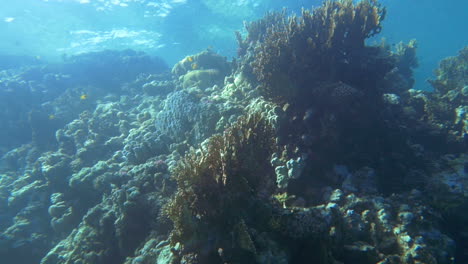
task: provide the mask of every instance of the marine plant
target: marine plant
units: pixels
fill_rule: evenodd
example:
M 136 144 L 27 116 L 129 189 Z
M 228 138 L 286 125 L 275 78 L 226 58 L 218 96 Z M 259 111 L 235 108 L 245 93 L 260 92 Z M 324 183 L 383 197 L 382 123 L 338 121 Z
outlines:
M 239 248 L 253 253 L 252 243 L 246 243 L 250 240 L 246 227 L 246 223 L 250 223 L 255 215 L 259 215 L 257 211 L 262 201 L 268 201 L 275 188 L 275 179 L 273 169 L 268 162 L 275 145 L 273 127 L 262 113 L 257 111 L 242 117 L 222 134 L 216 134 L 203 143 L 201 149 L 190 151 L 176 167 L 172 173 L 178 185 L 178 190 L 170 203 L 166 206 L 165 211 L 174 224 L 174 229 L 171 234 L 171 241 L 174 245 L 178 242 L 184 245 L 184 255 L 192 251 L 197 252 L 197 242 L 202 241 L 211 241 L 210 255 L 219 248 Z M 232 232 L 239 238 L 236 243 L 232 244 Z

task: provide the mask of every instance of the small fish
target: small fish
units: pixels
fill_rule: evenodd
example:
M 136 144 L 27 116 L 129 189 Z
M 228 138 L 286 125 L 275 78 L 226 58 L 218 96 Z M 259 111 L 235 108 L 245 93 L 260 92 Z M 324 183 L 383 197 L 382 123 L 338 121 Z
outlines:
M 196 70 L 198 68 L 198 64 L 197 63 L 193 63 L 191 66 L 192 70 Z
M 190 56 L 186 59 L 190 62 L 193 62 L 193 58 L 194 57 Z
M 53 120 L 57 117 L 53 114 L 50 114 L 48 117 L 49 120 Z
M 87 94 L 83 94 L 80 96 L 80 100 L 84 100 L 88 99 L 88 95 Z

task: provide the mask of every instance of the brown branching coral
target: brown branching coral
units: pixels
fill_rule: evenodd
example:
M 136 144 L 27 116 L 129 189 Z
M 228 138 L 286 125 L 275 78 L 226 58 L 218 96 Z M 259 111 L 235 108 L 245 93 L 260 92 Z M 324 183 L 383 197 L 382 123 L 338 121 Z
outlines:
M 468 86 L 468 45 L 461 50 L 459 52 L 458 56 L 454 57 L 450 57 L 445 59 L 440 62 L 440 67 L 434 71 L 437 77 L 436 80 L 429 80 L 430 83 L 434 88 L 437 94 L 442 97 L 446 98 L 450 100 L 455 98 L 460 94 L 463 96 L 468 97 L 468 92 L 466 86 Z
M 415 141 L 425 146 L 425 152 L 444 153 L 465 153 L 468 145 L 468 47 L 464 47 L 457 56 L 449 57 L 442 60 L 439 66 L 435 71 L 436 78 L 428 81 L 434 88 L 433 92 L 417 90 L 410 90 L 402 96 L 405 108 L 404 109 L 405 116 L 399 119 L 409 118 L 413 124 L 409 128 L 414 129 L 416 134 Z
M 274 172 L 268 161 L 275 145 L 274 140 L 274 130 L 265 117 L 259 112 L 255 112 L 241 118 L 221 135 L 216 135 L 210 138 L 198 151 L 192 150 L 178 165 L 174 170 L 173 174 L 178 184 L 178 190 L 175 196 L 166 208 L 166 213 L 174 223 L 174 228 L 171 238 L 173 243 L 180 242 L 189 248 L 191 240 L 205 239 L 211 234 L 215 237 L 221 238 L 225 237 L 227 232 L 234 230 L 236 225 L 247 220 L 242 218 L 247 216 L 253 201 L 269 198 L 275 187 Z M 224 243 L 219 241 L 216 246 L 221 247 Z
M 388 51 L 389 59 L 393 61 L 394 66 L 389 72 L 384 75 L 385 83 L 382 85 L 386 93 L 400 94 L 412 88 L 415 82 L 413 76 L 413 69 L 419 66 L 419 63 L 416 54 L 417 46 L 417 42 L 414 38 L 407 43 L 399 42 L 395 47 L 395 51 L 391 51 L 390 46 L 385 43 L 385 39 L 381 44 L 381 48 Z
M 286 101 L 297 96 L 302 87 L 311 85 L 315 82 L 332 81 L 345 81 L 347 73 L 358 68 L 363 61 L 357 57 L 362 57 L 365 47 L 365 39 L 379 33 L 381 29 L 381 23 L 385 16 L 386 11 L 374 0 L 365 0 L 354 4 L 352 0 L 341 0 L 337 1 L 326 1 L 322 6 L 311 11 L 303 9 L 300 16 L 287 16 L 285 11 L 278 13 L 268 13 L 262 20 L 250 23 L 246 27 L 248 34 L 244 41 L 238 34 L 240 55 L 245 54 L 244 58 L 250 66 L 261 86 L 265 95 L 277 101 Z
M 462 143 L 465 150 L 468 143 L 468 46 L 462 49 L 457 56 L 447 58 L 441 61 L 439 67 L 435 72 L 437 79 L 429 81 L 434 88 L 435 92 L 433 96 L 433 100 L 427 101 L 425 109 L 429 120 L 435 127 L 439 127 L 448 130 L 448 134 L 453 141 Z

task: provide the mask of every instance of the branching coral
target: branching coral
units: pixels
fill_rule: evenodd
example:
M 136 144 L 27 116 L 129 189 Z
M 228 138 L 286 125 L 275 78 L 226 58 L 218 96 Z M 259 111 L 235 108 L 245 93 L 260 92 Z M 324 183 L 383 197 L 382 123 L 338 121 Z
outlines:
M 440 62 L 440 67 L 434 71 L 438 79 L 429 81 L 434 88 L 437 94 L 442 97 L 450 101 L 454 101 L 458 104 L 464 103 L 467 97 L 468 99 L 468 88 L 466 88 L 468 85 L 468 45 L 459 52 L 458 56 L 454 57 L 450 57 L 445 59 Z
M 390 93 L 394 94 L 401 95 L 401 93 L 413 88 L 414 82 L 413 73 L 413 69 L 419 66 L 419 63 L 416 54 L 417 47 L 417 43 L 415 39 L 411 39 L 407 44 L 402 42 L 398 43 L 395 47 L 395 51 L 391 51 L 390 45 L 387 45 L 384 40 L 381 44 L 381 48 L 388 51 L 389 57 L 393 62 L 394 66 L 389 72 L 385 74 L 383 87 L 386 93 Z
M 263 19 L 251 23 L 246 26 L 248 34 L 244 41 L 238 33 L 239 54 L 243 56 L 244 62 L 250 66 L 252 71 L 261 85 L 262 90 L 266 96 L 280 102 L 287 101 L 301 94 L 301 89 L 312 85 L 317 82 L 330 81 L 345 81 L 350 78 L 348 75 L 360 70 L 361 66 L 369 56 L 369 51 L 365 49 L 365 39 L 379 33 L 381 29 L 381 24 L 387 12 L 374 0 L 365 0 L 354 4 L 352 0 L 341 0 L 337 1 L 327 1 L 320 7 L 313 10 L 303 10 L 300 16 L 287 16 L 285 10 L 281 13 L 268 13 Z
M 404 99 L 406 117 L 411 119 L 416 124 L 408 127 L 414 129 L 417 136 L 415 138 L 419 144 L 424 145 L 425 151 L 430 151 L 438 153 L 462 153 L 466 152 L 468 140 L 468 47 L 464 47 L 457 56 L 449 57 L 441 61 L 439 66 L 435 71 L 436 78 L 428 81 L 434 88 L 434 92 L 421 91 L 417 90 L 409 90 L 407 94 L 403 94 L 402 98 Z
M 166 208 L 166 212 L 175 225 L 171 238 L 172 242 L 182 242 L 186 246 L 190 246 L 190 240 L 211 235 L 215 237 L 229 239 L 225 237 L 228 230 L 232 230 L 239 223 L 249 220 L 242 218 L 247 216 L 247 211 L 251 209 L 253 201 L 268 199 L 275 187 L 274 172 L 268 160 L 273 150 L 274 142 L 274 130 L 265 117 L 259 112 L 255 112 L 241 118 L 221 135 L 216 135 L 210 138 L 198 151 L 192 150 L 178 165 L 174 170 L 173 174 L 178 184 L 178 190 L 175 196 Z M 221 247 L 223 243 L 219 242 L 216 246 Z
M 464 144 L 464 149 L 468 143 L 468 53 L 468 47 L 464 47 L 457 56 L 447 58 L 441 61 L 439 68 L 435 72 L 437 76 L 436 80 L 429 81 L 435 90 L 434 97 L 435 100 L 428 101 L 425 108 L 430 121 L 434 123 L 436 127 L 441 127 L 447 130 L 448 134 L 453 141 Z

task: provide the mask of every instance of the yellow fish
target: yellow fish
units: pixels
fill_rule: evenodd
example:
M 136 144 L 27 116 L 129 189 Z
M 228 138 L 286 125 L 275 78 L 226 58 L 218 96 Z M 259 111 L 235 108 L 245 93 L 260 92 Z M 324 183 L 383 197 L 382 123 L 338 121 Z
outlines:
M 190 62 L 193 62 L 193 58 L 194 57 L 190 56 L 186 59 Z
M 88 99 L 88 95 L 86 94 L 82 94 L 80 97 L 81 100 L 85 100 Z
M 48 117 L 49 120 L 53 120 L 57 117 L 53 114 L 50 114 Z
M 195 63 L 194 62 L 191 66 L 192 70 L 196 70 L 198 67 L 199 66 Z

